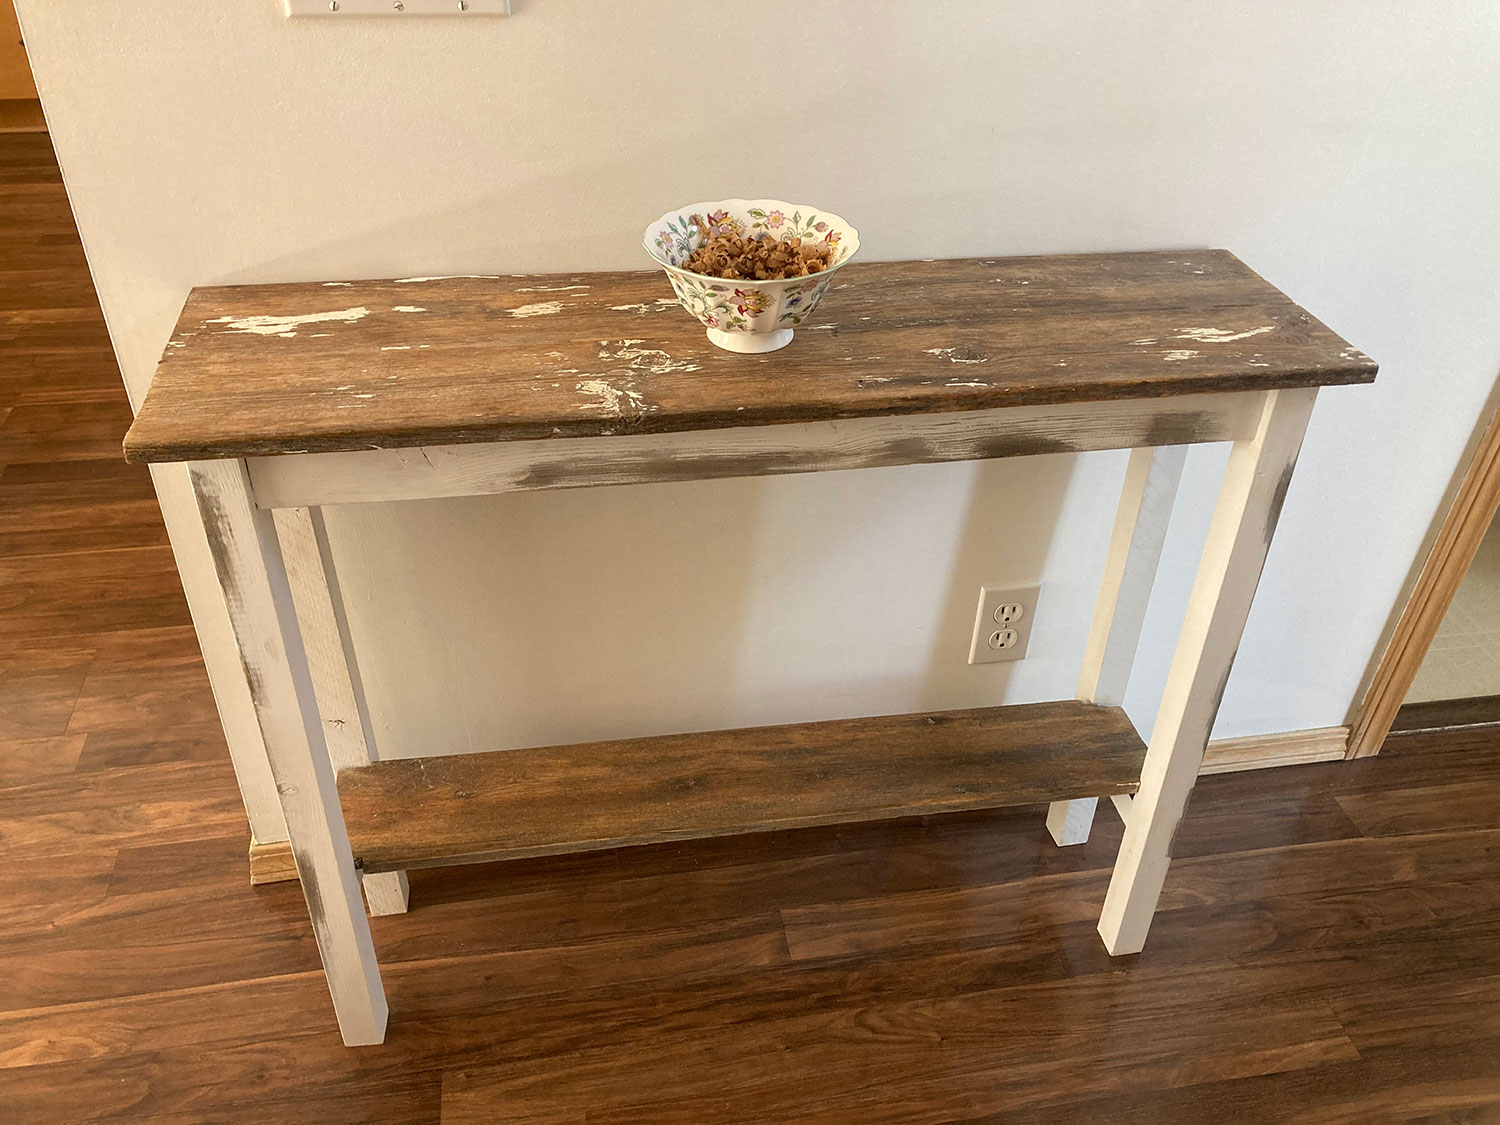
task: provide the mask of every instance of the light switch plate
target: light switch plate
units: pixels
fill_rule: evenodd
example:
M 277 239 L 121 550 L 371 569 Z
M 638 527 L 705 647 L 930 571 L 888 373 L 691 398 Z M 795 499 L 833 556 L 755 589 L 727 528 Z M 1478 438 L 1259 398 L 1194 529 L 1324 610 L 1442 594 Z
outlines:
M 1020 660 L 1025 657 L 1039 600 L 1040 586 L 996 586 L 981 587 L 968 664 L 977 664 Z
M 468 17 L 510 14 L 510 0 L 283 0 L 287 17 L 322 17 L 343 18 L 379 16 L 400 17 L 431 16 L 439 15 Z

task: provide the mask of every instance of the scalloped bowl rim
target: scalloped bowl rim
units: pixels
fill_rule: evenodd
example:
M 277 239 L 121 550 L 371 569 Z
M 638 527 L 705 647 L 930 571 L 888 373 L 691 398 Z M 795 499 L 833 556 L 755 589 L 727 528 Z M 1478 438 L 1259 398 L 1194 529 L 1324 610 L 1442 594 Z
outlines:
M 859 232 L 843 217 L 833 212 L 803 204 L 793 204 L 782 200 L 731 198 L 695 203 L 672 209 L 664 213 L 645 227 L 642 237 L 642 245 L 652 259 L 664 269 L 709 282 L 723 283 L 726 279 L 685 269 L 664 260 L 651 245 L 653 235 L 665 223 L 680 216 L 718 209 L 745 211 L 752 207 L 768 210 L 781 210 L 789 214 L 795 211 L 808 210 L 838 226 L 842 237 L 847 240 L 847 251 L 840 261 L 813 276 L 827 276 L 840 269 L 854 258 L 860 249 Z M 808 276 L 765 280 L 745 279 L 759 286 L 779 286 L 791 283 L 805 283 Z

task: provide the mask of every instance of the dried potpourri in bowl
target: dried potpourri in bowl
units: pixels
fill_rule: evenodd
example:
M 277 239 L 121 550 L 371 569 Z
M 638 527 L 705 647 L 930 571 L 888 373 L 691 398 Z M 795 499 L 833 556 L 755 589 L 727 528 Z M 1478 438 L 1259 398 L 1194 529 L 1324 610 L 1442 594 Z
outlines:
M 834 272 L 852 258 L 859 247 L 858 232 L 841 217 L 812 207 L 775 200 L 732 199 L 694 204 L 667 213 L 647 227 L 642 240 L 649 254 L 664 268 L 681 304 L 705 325 L 710 342 L 729 351 L 755 353 L 773 351 L 790 343 L 795 328 L 810 314 L 829 287 Z

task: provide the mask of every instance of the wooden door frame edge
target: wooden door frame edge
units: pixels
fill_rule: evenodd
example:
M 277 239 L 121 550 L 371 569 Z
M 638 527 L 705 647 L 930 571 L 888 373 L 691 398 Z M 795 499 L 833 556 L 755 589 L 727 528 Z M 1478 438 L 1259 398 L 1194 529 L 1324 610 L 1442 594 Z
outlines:
M 1352 759 L 1376 755 L 1387 736 L 1459 586 L 1500 506 L 1500 410 L 1492 410 L 1489 422 L 1470 459 L 1410 595 L 1370 681 L 1370 685 L 1353 716 L 1346 757 Z

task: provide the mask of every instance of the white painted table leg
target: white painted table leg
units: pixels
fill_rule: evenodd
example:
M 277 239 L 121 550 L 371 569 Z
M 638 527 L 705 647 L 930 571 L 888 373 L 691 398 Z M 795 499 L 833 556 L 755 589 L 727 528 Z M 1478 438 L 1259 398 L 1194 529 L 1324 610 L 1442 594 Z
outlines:
M 377 748 L 322 512 L 319 508 L 276 508 L 273 515 L 304 644 L 330 758 L 335 771 L 365 765 L 378 759 Z M 409 893 L 404 871 L 362 875 L 362 882 L 371 915 L 400 914 L 408 909 Z
M 1110 954 L 1129 954 L 1142 950 L 1170 862 L 1170 847 L 1193 788 L 1316 397 L 1316 389 L 1268 392 L 1255 436 L 1234 443 L 1143 768 L 1142 786 L 1131 802 L 1130 813 L 1098 929 Z
M 272 515 L 254 506 L 244 462 L 229 460 L 189 463 L 190 474 L 249 685 L 343 1039 L 347 1045 L 375 1044 L 384 1039 L 387 1007 L 321 723 Z
M 1077 698 L 1115 707 L 1123 701 L 1188 449 L 1184 445 L 1134 449 L 1130 457 L 1077 691 Z M 1084 843 L 1088 839 L 1097 804 L 1097 797 L 1054 802 L 1048 811 L 1047 826 L 1056 844 L 1064 846 Z

